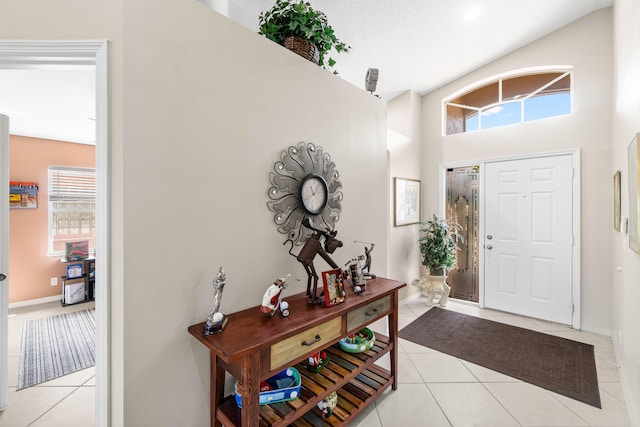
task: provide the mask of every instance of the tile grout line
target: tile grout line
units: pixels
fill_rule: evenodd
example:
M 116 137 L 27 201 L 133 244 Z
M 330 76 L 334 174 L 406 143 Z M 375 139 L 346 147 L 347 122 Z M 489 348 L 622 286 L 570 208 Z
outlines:
M 27 427 L 31 426 L 50 412 L 57 406 L 60 404 L 72 395 L 80 388 L 83 386 L 72 386 L 76 388 L 67 395 L 54 404 L 40 415 L 33 421 L 29 423 Z

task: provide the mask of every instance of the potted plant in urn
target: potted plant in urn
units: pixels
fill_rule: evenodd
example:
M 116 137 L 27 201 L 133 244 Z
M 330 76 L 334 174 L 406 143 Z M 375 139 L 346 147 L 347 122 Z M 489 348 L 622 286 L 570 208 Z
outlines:
M 451 288 L 446 282 L 445 270 L 454 268 L 457 261 L 457 242 L 463 242 L 464 238 L 459 232 L 461 228 L 458 224 L 450 223 L 434 214 L 432 219 L 419 223 L 425 226 L 420 232 L 419 245 L 423 260 L 422 264 L 429 269 L 429 275 L 413 281 L 412 285 L 419 287 L 427 298 L 427 305 L 432 305 L 435 296 L 439 296 L 439 303 L 442 307 L 446 305 Z
M 259 29 L 258 33 L 321 66 L 330 68 L 335 65 L 335 60 L 327 56 L 333 48 L 336 52 L 348 52 L 350 47 L 341 41 L 335 36 L 333 28 L 329 25 L 325 14 L 312 8 L 309 2 L 293 2 L 289 0 L 277 0 L 273 7 L 259 15 Z
M 435 214 L 434 213 L 432 219 L 419 223 L 425 226 L 420 232 L 419 245 L 423 260 L 422 264 L 429 269 L 431 276 L 444 276 L 445 270 L 454 268 L 457 261 L 458 242 L 464 242 L 464 237 L 460 234 L 461 226 L 455 223 L 449 223 Z

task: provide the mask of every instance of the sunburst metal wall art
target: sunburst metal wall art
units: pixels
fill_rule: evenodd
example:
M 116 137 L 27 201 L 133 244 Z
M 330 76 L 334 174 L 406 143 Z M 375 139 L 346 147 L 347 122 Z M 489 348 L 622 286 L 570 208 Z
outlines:
M 327 228 L 333 230 L 341 212 L 341 203 L 343 198 L 341 181 L 335 164 L 321 146 L 317 146 L 311 143 L 300 142 L 297 146 L 292 146 L 281 152 L 280 160 L 274 163 L 274 171 L 269 173 L 269 178 L 271 186 L 268 191 L 269 200 L 267 204 L 270 211 L 274 213 L 274 221 L 279 232 L 286 235 L 296 245 L 302 245 L 310 233 L 301 223 L 307 217 L 317 227 Z

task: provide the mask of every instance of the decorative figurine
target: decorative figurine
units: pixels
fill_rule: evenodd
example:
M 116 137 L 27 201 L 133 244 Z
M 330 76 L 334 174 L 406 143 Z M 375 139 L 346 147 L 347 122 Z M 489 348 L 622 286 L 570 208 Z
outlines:
M 438 302 L 440 306 L 446 306 L 451 287 L 446 282 L 447 276 L 429 276 L 413 280 L 411 285 L 418 287 L 427 298 L 426 304 L 429 306 L 433 305 L 434 298 L 437 294 L 440 297 Z
M 349 276 L 351 284 L 355 293 L 358 294 L 364 291 L 364 287 L 366 286 L 366 281 L 361 273 L 360 265 L 360 261 L 365 258 L 362 255 L 357 258 L 353 259 L 349 261 L 344 265 L 348 267 L 346 270 Z
M 280 307 L 281 313 L 286 318 L 289 314 L 288 303 L 282 300 L 283 296 L 283 292 L 287 285 L 286 282 L 290 275 L 291 274 L 286 274 L 286 275 L 278 279 L 268 288 L 263 297 L 261 311 L 267 315 L 273 316 Z
M 354 243 L 362 243 L 366 245 L 370 245 L 370 247 L 364 247 L 366 261 L 361 271 L 363 276 L 366 276 L 366 278 L 376 278 L 376 275 L 370 272 L 371 264 L 372 260 L 371 259 L 371 253 L 374 247 L 374 243 L 368 242 L 358 241 L 354 241 Z
M 332 392 L 330 394 L 317 404 L 317 406 L 320 410 L 323 418 L 327 418 L 332 415 L 333 409 L 337 406 L 338 400 L 338 396 L 337 392 Z
M 343 242 L 335 238 L 337 231 L 333 230 L 321 230 L 312 226 L 308 218 L 305 218 L 302 223 L 307 229 L 314 231 L 308 238 L 296 258 L 303 266 L 308 275 L 307 289 L 306 294 L 314 304 L 320 304 L 324 301 L 317 296 L 317 289 L 318 277 L 313 262 L 314 258 L 318 254 L 334 269 L 339 268 L 329 255 L 333 253 L 337 248 L 343 246 Z M 292 253 L 294 242 L 289 239 L 283 243 L 291 242 L 291 247 L 289 253 L 293 256 L 297 256 Z M 324 245 L 324 249 L 320 239 L 325 238 Z
M 290 313 L 289 310 L 289 303 L 286 301 L 282 300 L 280 303 L 280 307 L 281 313 L 283 317 L 288 317 Z
M 220 267 L 216 276 L 212 283 L 214 290 L 214 304 L 212 309 L 209 313 L 204 331 L 204 336 L 222 332 L 226 326 L 228 320 L 227 316 L 219 312 L 220 303 L 224 287 L 226 284 L 226 276 L 222 267 Z
M 320 351 L 313 354 L 308 358 L 308 369 L 313 372 L 318 373 L 330 362 L 330 358 L 325 351 Z

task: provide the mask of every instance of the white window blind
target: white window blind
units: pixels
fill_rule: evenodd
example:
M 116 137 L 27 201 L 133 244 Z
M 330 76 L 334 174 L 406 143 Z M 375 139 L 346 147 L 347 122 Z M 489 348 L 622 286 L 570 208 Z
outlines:
M 94 248 L 96 199 L 96 186 L 95 169 L 58 166 L 50 166 L 48 170 L 49 231 L 49 255 L 59 255 L 64 253 L 65 242 L 71 241 L 88 240 L 90 251 Z

